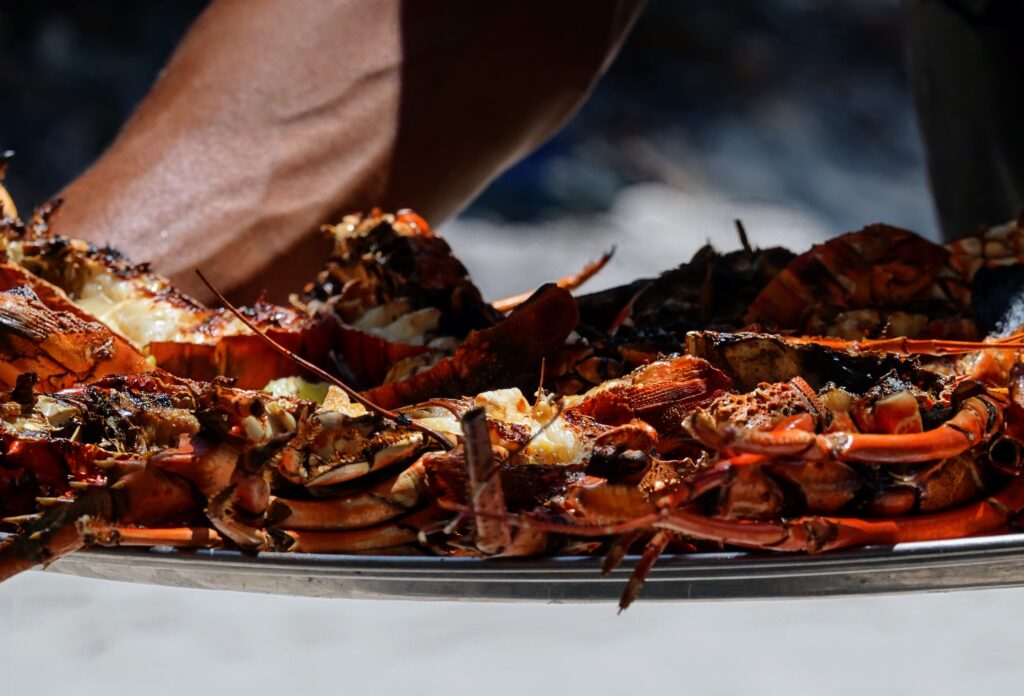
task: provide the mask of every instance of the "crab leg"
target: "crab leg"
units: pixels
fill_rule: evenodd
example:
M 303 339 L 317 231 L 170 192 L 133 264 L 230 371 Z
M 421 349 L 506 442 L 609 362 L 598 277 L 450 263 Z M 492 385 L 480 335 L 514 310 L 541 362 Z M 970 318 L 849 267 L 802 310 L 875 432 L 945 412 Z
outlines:
M 417 433 L 404 438 L 391 438 L 395 440 L 388 444 L 385 433 L 381 433 L 371 439 L 370 443 L 376 443 L 379 448 L 372 456 L 368 456 L 362 461 L 336 466 L 314 476 L 303 483 L 309 488 L 327 487 L 354 480 L 391 466 L 396 463 L 409 458 L 419 450 L 424 439 Z
M 629 607 L 639 595 L 645 585 L 646 579 L 657 560 L 663 552 L 672 537 L 672 532 L 662 529 L 657 532 L 649 539 L 619 600 L 619 609 L 620 613 Z
M 929 431 L 904 434 L 882 434 L 841 432 L 818 434 L 796 429 L 777 431 L 762 431 L 731 426 L 719 427 L 710 415 L 702 411 L 696 412 L 690 420 L 690 428 L 694 436 L 703 444 L 718 450 L 727 449 L 776 457 L 795 457 L 808 461 L 818 461 L 831 458 L 869 464 L 891 464 L 918 463 L 954 457 L 977 445 L 997 431 L 1002 423 L 1003 405 L 988 395 L 965 398 L 959 411 L 946 422 Z
M 29 522 L 15 535 L 0 543 L 0 582 L 41 564 L 48 564 L 85 546 L 87 542 L 81 522 L 93 516 L 108 517 L 112 508 L 112 502 L 108 491 L 103 490 L 82 496 L 72 502 L 54 507 L 40 518 Z
M 284 542 L 285 550 L 292 552 L 319 553 L 349 553 L 389 548 L 415 542 L 419 539 L 421 529 L 436 518 L 435 510 L 427 509 L 383 525 L 353 531 L 299 531 L 283 530 L 283 534 L 289 539 Z
M 98 523 L 90 523 L 88 532 L 89 542 L 104 546 L 160 546 L 182 548 L 212 548 L 222 546 L 225 538 L 214 529 L 205 527 L 141 528 L 109 525 Z
M 359 528 L 378 524 L 403 514 L 419 503 L 425 490 L 425 466 L 418 461 L 397 477 L 382 482 L 366 491 L 337 499 L 299 500 L 272 497 L 268 514 L 272 526 L 305 531 L 333 531 Z
M 1005 524 L 1024 507 L 1024 478 L 1015 478 L 999 493 L 982 501 L 953 510 L 925 515 L 882 519 L 870 519 L 810 516 L 779 522 L 753 522 L 724 520 L 681 511 L 674 512 L 656 521 L 655 527 L 675 531 L 688 536 L 751 549 L 806 552 L 813 553 L 869 544 L 893 544 L 964 537 L 994 530 Z
M 281 531 L 282 545 L 292 552 L 321 553 L 343 553 L 386 548 L 417 541 L 418 529 L 411 527 L 405 527 L 393 524 L 360 530 L 331 532 Z M 204 527 L 190 527 L 146 529 L 111 526 L 103 528 L 101 533 L 106 537 L 102 545 L 117 546 L 166 546 L 180 548 L 212 548 L 222 546 L 225 538 L 215 530 Z M 37 564 L 31 561 L 26 567 L 16 570 L 14 574 Z M 81 548 L 85 544 L 80 540 L 77 547 L 71 548 L 68 552 Z
M 263 542 L 261 550 L 286 550 L 292 552 L 323 553 L 346 553 L 388 548 L 417 541 L 421 529 L 436 518 L 435 511 L 427 509 L 387 524 L 350 531 L 308 531 L 278 530 L 257 532 Z M 70 546 L 59 555 L 69 553 L 88 544 L 111 546 L 166 546 L 182 548 L 210 548 L 222 546 L 228 539 L 217 531 L 206 527 L 143 528 L 109 525 L 97 520 L 88 520 L 76 526 L 63 527 L 48 541 L 48 548 L 53 547 L 59 535 L 62 542 L 69 528 L 78 540 L 76 545 Z M 6 547 L 0 549 L 0 578 L 5 578 L 59 556 L 54 554 L 39 559 L 24 561 L 20 566 L 13 564 L 9 575 L 3 575 L 8 569 L 4 564 Z
M 643 535 L 643 531 L 639 530 L 622 535 L 612 543 L 602 560 L 601 570 L 601 574 L 606 576 L 617 568 L 621 563 L 630 549 Z
M 50 563 L 83 547 L 85 543 L 75 525 L 63 525 L 44 540 L 17 535 L 10 538 L 0 544 L 0 582 L 43 563 Z
M 563 523 L 553 523 L 524 516 L 510 518 L 513 525 L 577 537 L 617 536 L 645 529 L 669 530 L 690 537 L 749 549 L 813 553 L 874 544 L 886 545 L 957 538 L 993 531 L 1006 524 L 1024 508 L 1024 478 L 1016 477 L 999 493 L 981 501 L 955 509 L 925 515 L 871 519 L 818 516 L 805 516 L 782 521 L 739 521 L 701 515 L 682 510 L 664 511 L 617 524 L 598 526 L 579 526 Z

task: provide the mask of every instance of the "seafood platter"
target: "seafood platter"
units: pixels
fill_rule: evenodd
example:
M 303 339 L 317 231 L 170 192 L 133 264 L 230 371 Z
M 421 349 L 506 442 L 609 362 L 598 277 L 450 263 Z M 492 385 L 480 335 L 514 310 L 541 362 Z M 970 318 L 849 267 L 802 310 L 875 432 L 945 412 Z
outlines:
M 320 272 L 280 307 L 264 301 L 238 309 L 215 291 L 223 306 L 206 307 L 147 266 L 50 229 L 60 206 L 52 203 L 22 221 L 5 191 L 0 202 L 0 581 L 34 568 L 144 582 L 321 595 L 576 600 L 699 597 L 818 595 L 1024 584 L 1024 538 L 1016 532 L 1024 506 L 1024 264 L 1024 217 L 945 245 L 879 223 L 800 252 L 749 245 L 725 254 L 707 246 L 672 271 L 588 295 L 577 289 L 609 260 L 607 255 L 571 276 L 498 302 L 486 302 L 445 241 L 412 211 L 352 215 L 323 229 L 334 245 Z

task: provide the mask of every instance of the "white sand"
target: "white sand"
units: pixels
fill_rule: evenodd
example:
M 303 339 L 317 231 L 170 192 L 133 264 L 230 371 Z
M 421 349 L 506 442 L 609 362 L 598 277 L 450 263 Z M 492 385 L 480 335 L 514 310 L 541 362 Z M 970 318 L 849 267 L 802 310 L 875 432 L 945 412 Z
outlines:
M 1020 687 L 1020 642 L 1024 629 L 1015 622 L 1023 592 L 1010 590 L 918 596 L 775 602 L 637 604 L 620 617 L 612 605 L 511 605 L 305 599 L 138 586 L 33 572 L 14 579 L 0 589 L 0 694 L 54 694 L 84 696 L 132 693 L 175 696 L 187 694 L 474 694 L 522 696 L 558 688 L 569 693 L 614 694 L 755 694 L 787 696 L 813 692 L 852 696 L 927 693 L 1017 693 Z

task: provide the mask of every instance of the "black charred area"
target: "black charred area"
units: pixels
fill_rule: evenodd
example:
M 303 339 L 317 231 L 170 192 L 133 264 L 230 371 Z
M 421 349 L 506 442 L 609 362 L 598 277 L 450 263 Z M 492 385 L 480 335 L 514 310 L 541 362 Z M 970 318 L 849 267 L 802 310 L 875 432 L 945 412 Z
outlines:
M 74 418 L 53 434 L 57 437 L 67 438 L 74 435 L 78 442 L 114 447 L 125 451 L 144 452 L 149 448 L 141 428 L 135 421 L 135 415 L 152 409 L 172 407 L 172 400 L 167 394 L 128 390 L 103 389 L 90 386 L 79 390 L 68 390 L 50 396 L 55 400 L 73 407 L 76 411 Z
M 616 331 L 616 340 L 647 346 L 665 353 L 680 351 L 685 332 L 704 329 L 735 330 L 744 326 L 743 316 L 763 288 L 797 256 L 791 251 L 777 247 L 761 250 L 739 250 L 723 254 L 705 244 L 690 261 L 653 279 L 641 279 L 630 284 L 578 297 L 582 332 L 586 337 L 603 335 L 622 312 L 628 311 L 628 320 Z
M 631 314 L 631 323 L 638 333 L 664 331 L 679 341 L 686 332 L 703 328 L 739 328 L 743 326 L 743 316 L 762 289 L 797 256 L 793 252 L 779 247 L 752 251 L 740 250 L 722 254 L 708 244 L 697 252 L 691 261 L 663 274 L 640 292 L 635 299 Z
M 357 282 L 363 284 L 377 306 L 403 297 L 409 300 L 418 308 L 433 307 L 441 310 L 439 329 L 441 334 L 463 338 L 469 331 L 490 327 L 501 319 L 500 314 L 483 301 L 481 294 L 469 278 L 467 269 L 452 253 L 448 243 L 438 236 L 399 234 L 390 223 L 383 219 L 365 234 L 360 233 L 344 239 L 316 280 L 305 289 L 305 299 L 324 302 L 341 295 L 349 282 Z
M 732 377 L 740 391 L 750 391 L 762 382 L 781 382 L 800 376 L 818 391 L 831 384 L 858 394 L 866 393 L 885 377 L 895 377 L 928 392 L 939 392 L 945 385 L 945 379 L 939 374 L 922 368 L 918 360 L 889 353 L 874 353 L 854 354 L 812 344 L 793 346 L 777 337 L 746 333 L 724 334 L 713 332 L 695 332 L 687 335 L 687 349 L 690 354 L 703 358 Z

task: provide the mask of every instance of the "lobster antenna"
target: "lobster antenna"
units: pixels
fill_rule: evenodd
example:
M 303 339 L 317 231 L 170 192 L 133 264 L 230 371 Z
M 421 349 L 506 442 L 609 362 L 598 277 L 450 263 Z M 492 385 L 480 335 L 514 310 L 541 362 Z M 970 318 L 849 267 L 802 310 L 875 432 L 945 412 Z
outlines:
M 430 428 L 411 420 L 406 416 L 382 407 L 374 403 L 344 382 L 320 367 L 293 352 L 272 338 L 247 317 L 220 292 L 211 283 L 200 270 L 196 269 L 198 277 L 224 306 L 248 328 L 270 346 L 300 366 L 341 389 L 352 399 L 363 406 L 369 411 L 402 424 L 406 424 L 434 439 L 446 450 L 451 449 L 451 445 L 444 436 Z
M 735 224 L 744 251 L 749 255 L 753 255 L 753 249 L 750 244 L 748 236 L 744 226 L 740 219 L 736 219 Z

